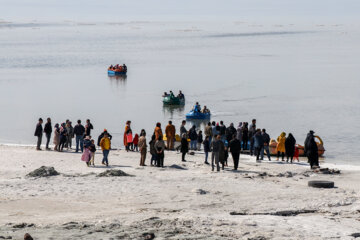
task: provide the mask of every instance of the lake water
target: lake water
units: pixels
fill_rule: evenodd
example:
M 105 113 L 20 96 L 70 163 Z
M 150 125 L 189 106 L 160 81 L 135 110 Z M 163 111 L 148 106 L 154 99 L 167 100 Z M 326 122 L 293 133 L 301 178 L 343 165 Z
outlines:
M 168 120 L 172 119 L 178 132 L 180 123 L 195 101 L 208 106 L 213 114 L 211 120 L 237 123 L 257 118 L 258 126 L 266 129 L 274 139 L 283 131 L 292 132 L 299 143 L 303 144 L 307 132 L 311 129 L 324 140 L 326 161 L 339 163 L 358 164 L 360 133 L 359 89 L 360 85 L 360 29 L 358 24 L 317 24 L 313 23 L 299 24 L 285 23 L 279 24 L 232 21 L 142 22 L 80 23 L 67 21 L 58 23 L 0 23 L 0 143 L 35 144 L 34 131 L 37 119 L 51 117 L 54 124 L 70 119 L 75 123 L 77 119 L 90 118 L 95 128 L 93 136 L 97 136 L 106 127 L 113 136 L 113 144 L 118 147 L 122 141 L 122 134 L 126 120 L 132 120 L 134 131 L 138 132 L 143 128 L 152 133 L 157 120 L 165 126 Z M 162 105 L 162 92 L 172 90 L 177 93 L 180 88 L 186 94 L 186 105 L 182 108 L 167 108 Z M 116 78 L 107 76 L 107 66 L 118 63 L 127 63 L 128 73 L 126 78 Z

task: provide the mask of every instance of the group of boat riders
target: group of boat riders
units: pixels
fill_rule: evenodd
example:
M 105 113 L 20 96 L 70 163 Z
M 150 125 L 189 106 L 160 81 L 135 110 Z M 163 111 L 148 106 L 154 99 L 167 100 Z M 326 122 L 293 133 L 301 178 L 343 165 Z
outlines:
M 162 97 L 166 98 L 165 97 L 175 98 L 175 96 L 173 92 L 173 91 L 168 92 L 170 93 L 164 92 L 164 93 Z M 176 97 L 180 99 L 185 99 L 185 97 L 181 90 L 180 90 L 177 96 Z
M 108 69 L 108 70 L 120 72 L 127 72 L 127 67 L 124 63 L 123 65 L 115 64 L 117 65 L 112 66 L 114 65 L 110 65 Z
M 210 110 L 206 107 L 208 106 L 204 106 L 204 107 L 202 110 L 200 105 L 197 101 L 192 110 L 192 111 L 200 113 L 204 113 L 205 114 L 210 113 Z

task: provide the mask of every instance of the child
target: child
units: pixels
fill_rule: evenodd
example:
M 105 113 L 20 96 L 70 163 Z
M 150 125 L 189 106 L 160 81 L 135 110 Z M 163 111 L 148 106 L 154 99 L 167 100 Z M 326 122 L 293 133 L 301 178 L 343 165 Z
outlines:
M 100 142 L 100 146 L 103 152 L 103 157 L 102 164 L 108 166 L 108 158 L 109 152 L 111 148 L 111 141 L 108 136 L 108 133 L 105 133 L 103 138 L 102 138 Z
M 203 138 L 202 131 L 199 131 L 197 141 L 197 150 L 200 151 L 202 142 L 203 142 Z
M 127 141 L 128 147 L 127 147 L 128 149 L 126 150 L 130 150 L 133 151 L 133 139 L 132 132 L 133 131 L 129 130 L 126 136 L 127 137 Z
M 135 136 L 133 140 L 134 149 L 137 153 L 138 151 L 138 146 L 139 138 L 138 134 L 135 134 Z
M 298 160 L 299 163 L 299 150 L 297 144 L 295 145 L 294 160 Z
M 205 164 L 209 164 L 208 159 L 208 154 L 210 151 L 210 145 L 209 136 L 206 136 L 204 143 L 203 141 L 205 156 Z
M 92 138 L 91 143 L 89 149 L 91 153 L 90 165 L 93 164 L 91 165 L 95 166 L 94 163 L 95 154 L 96 150 L 96 147 L 93 139 Z

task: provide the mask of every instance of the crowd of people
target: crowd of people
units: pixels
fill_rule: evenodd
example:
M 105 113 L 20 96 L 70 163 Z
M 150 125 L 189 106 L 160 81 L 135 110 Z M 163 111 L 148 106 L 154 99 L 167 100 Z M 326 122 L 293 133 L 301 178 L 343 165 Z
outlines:
M 151 157 L 150 164 L 153 166 L 164 167 L 165 150 L 171 151 L 176 150 L 181 151 L 181 160 L 185 162 L 186 155 L 192 150 L 200 150 L 202 146 L 205 154 L 205 164 L 210 164 L 208 159 L 211 152 L 211 163 L 212 171 L 216 170 L 219 171 L 228 165 L 229 152 L 232 155 L 234 170 L 237 170 L 241 152 L 246 151 L 252 156 L 256 156 L 256 160 L 263 160 L 265 152 L 268 159 L 271 162 L 270 145 L 271 138 L 265 129 L 256 128 L 256 119 L 252 119 L 250 126 L 247 122 L 240 122 L 236 129 L 232 122 L 227 128 L 222 120 L 218 123 L 209 121 L 204 130 L 204 136 L 202 130 L 197 130 L 194 124 L 188 131 L 186 128 L 186 120 L 183 120 L 179 129 L 181 138 L 179 145 L 175 149 L 176 135 L 176 128 L 170 120 L 165 128 L 165 134 L 163 134 L 161 123 L 157 122 L 149 143 Z M 50 150 L 49 145 L 52 133 L 54 132 L 53 140 L 54 146 L 54 150 L 61 152 L 65 148 L 69 150 L 72 148 L 72 139 L 75 138 L 76 144 L 75 152 L 82 152 L 82 159 L 88 166 L 95 165 L 94 161 L 96 149 L 95 141 L 91 137 L 92 124 L 88 118 L 84 127 L 81 123 L 81 119 L 77 121 L 77 125 L 73 127 L 71 121 L 67 120 L 60 125 L 56 123 L 53 130 L 51 123 L 51 119 L 48 118 L 43 130 L 43 120 L 40 118 L 35 131 L 35 136 L 37 136 L 37 150 L 41 150 L 42 135 L 46 134 L 46 150 Z M 139 134 L 132 135 L 131 121 L 126 121 L 125 130 L 123 136 L 123 143 L 127 152 L 131 151 L 140 152 L 140 166 L 146 166 L 145 163 L 148 147 L 146 139 L 146 132 L 143 128 Z M 277 139 L 277 144 L 276 149 L 278 162 L 281 155 L 281 160 L 289 162 L 293 162 L 294 158 L 299 161 L 297 150 L 295 146 L 296 140 L 290 132 L 287 137 L 283 131 Z M 305 141 L 305 153 L 308 158 L 311 168 L 319 167 L 318 156 L 318 148 L 314 138 L 314 132 L 310 131 Z M 103 153 L 102 164 L 108 166 L 108 156 L 111 149 L 111 143 L 112 137 L 105 128 L 98 138 L 97 144 L 101 149 Z

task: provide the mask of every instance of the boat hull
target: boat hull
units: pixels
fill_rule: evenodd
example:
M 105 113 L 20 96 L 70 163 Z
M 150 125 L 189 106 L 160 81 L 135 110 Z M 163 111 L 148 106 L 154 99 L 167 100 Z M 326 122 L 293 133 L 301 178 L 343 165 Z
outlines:
M 127 72 L 122 72 L 116 71 L 108 70 L 108 75 L 126 75 Z
M 187 119 L 196 119 L 201 120 L 206 119 L 210 119 L 211 115 L 210 113 L 203 113 L 191 111 L 192 112 L 187 113 L 186 116 Z
M 163 100 L 163 104 L 166 105 L 185 105 L 185 99 L 181 99 L 176 97 L 170 98 L 172 97 L 164 97 Z

